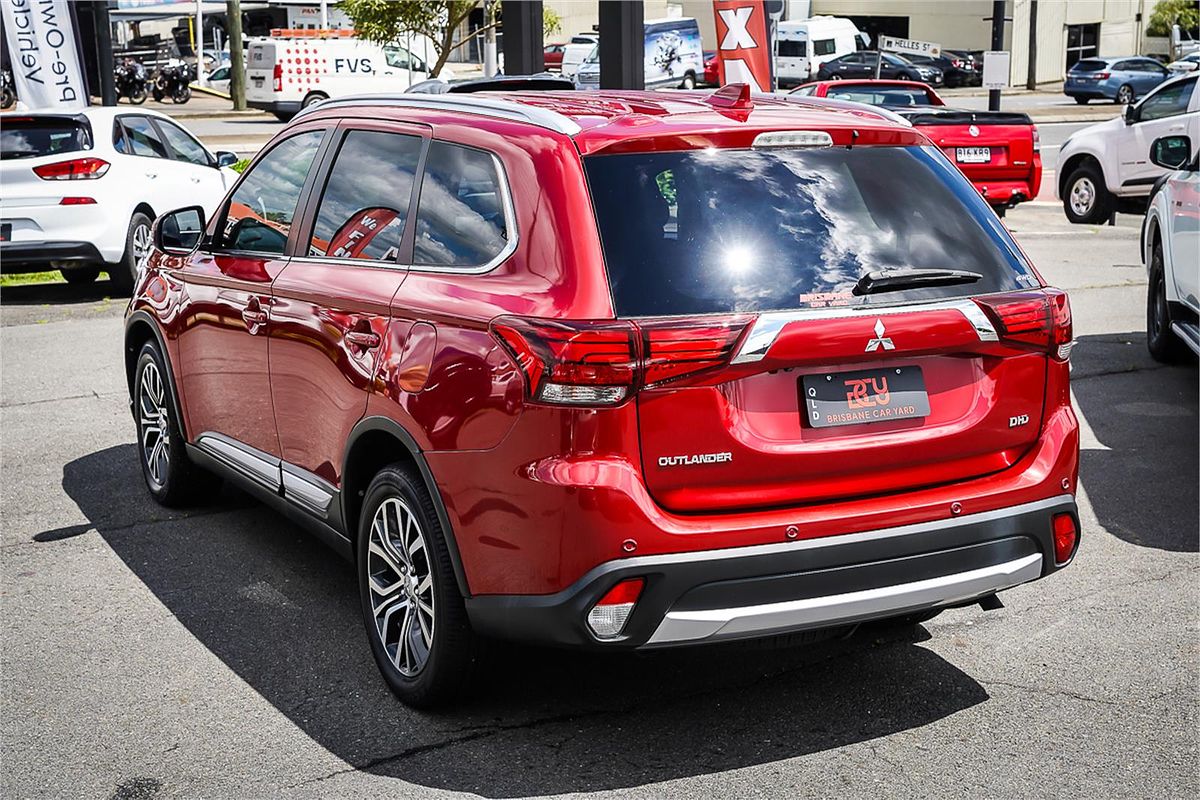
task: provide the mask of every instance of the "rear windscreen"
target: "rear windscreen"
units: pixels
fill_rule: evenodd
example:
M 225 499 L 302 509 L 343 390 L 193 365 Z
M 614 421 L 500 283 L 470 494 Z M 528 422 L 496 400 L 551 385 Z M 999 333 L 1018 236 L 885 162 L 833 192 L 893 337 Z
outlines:
M 912 106 L 928 106 L 932 104 L 930 97 L 924 89 L 918 89 L 902 87 L 876 87 L 861 84 L 842 87 L 833 85 L 826 90 L 826 97 L 874 105 L 907 107 Z
M 583 159 L 600 231 L 616 312 L 622 316 L 671 315 L 885 304 L 1015 290 L 1040 285 L 1001 225 L 974 188 L 935 147 L 840 147 L 820 149 L 706 150 L 590 156 Z M 974 283 L 855 296 L 851 291 L 864 272 L 900 268 L 968 270 L 983 276 Z
M 5 120 L 3 128 L 0 132 L 0 156 L 3 160 L 35 157 L 74 152 L 90 149 L 92 145 L 90 129 L 86 121 L 68 118 L 29 118 L 23 119 Z
M 1092 72 L 1104 70 L 1107 66 L 1107 62 L 1100 60 L 1086 59 L 1078 62 L 1071 67 L 1070 71 L 1075 72 Z

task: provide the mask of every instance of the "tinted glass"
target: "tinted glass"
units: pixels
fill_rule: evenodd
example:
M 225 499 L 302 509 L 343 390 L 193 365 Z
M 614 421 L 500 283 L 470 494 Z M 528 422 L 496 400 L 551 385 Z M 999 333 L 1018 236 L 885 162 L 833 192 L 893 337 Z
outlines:
M 1011 290 L 1038 285 L 1034 276 L 976 190 L 936 148 L 859 147 L 855 148 L 690 151 L 588 157 L 584 159 L 617 312 L 625 316 L 667 315 L 881 304 Z M 975 271 L 983 277 L 972 284 L 856 296 L 850 291 L 863 273 L 890 268 L 943 268 Z
M 836 45 L 834 39 L 828 39 L 826 40 L 816 40 L 813 44 L 814 54 L 819 56 L 824 55 L 829 55 L 834 53 L 836 49 Z
M 840 63 L 845 64 L 858 64 L 864 62 L 864 58 L 861 54 L 855 53 L 834 60 L 831 64 L 836 64 Z
M 423 141 L 417 136 L 369 131 L 351 131 L 346 136 L 337 155 L 321 200 L 309 248 L 310 255 L 390 261 L 396 260 L 408 213 L 415 174 Z
M 830 86 L 827 90 L 826 96 L 834 98 L 874 105 L 899 106 L 926 106 L 931 105 L 928 95 L 922 90 L 899 87 L 885 88 L 873 88 L 869 86 L 852 86 L 848 87 Z
M 169 157 L 165 146 L 156 130 L 147 118 L 138 116 L 124 116 L 121 120 L 125 128 L 126 136 L 126 151 L 134 155 L 165 158 Z
M 280 254 L 284 251 L 297 204 L 306 178 L 323 136 L 322 131 L 311 131 L 289 138 L 278 145 L 251 169 L 232 196 L 217 244 L 218 249 L 246 251 L 268 254 Z
M 197 165 L 208 166 L 213 163 L 208 154 L 200 144 L 187 133 L 174 124 L 157 119 L 156 124 L 172 150 L 176 159 Z
M 21 120 L 5 120 L 0 133 L 0 158 L 5 160 L 74 152 L 90 149 L 92 145 L 89 125 L 84 120 L 45 118 L 30 118 Z
M 1144 121 L 1164 118 L 1185 113 L 1188 108 L 1192 94 L 1196 85 L 1196 80 L 1187 80 L 1167 86 L 1146 99 L 1139 108 L 1139 120 Z
M 1070 68 L 1070 72 L 1093 72 L 1105 70 L 1108 66 L 1105 61 L 1094 59 L 1083 59 Z
M 789 40 L 778 40 L 778 55 L 782 57 L 804 57 L 806 54 L 806 43 L 803 41 Z
M 1111 69 L 1114 71 L 1120 71 L 1122 72 L 1140 69 L 1140 65 L 1136 62 L 1130 61 L 1121 61 L 1114 64 Z
M 502 252 L 509 238 L 505 215 L 503 183 L 493 156 L 482 151 L 436 141 L 431 144 L 422 182 L 416 220 L 414 264 L 434 266 L 469 267 L 485 265 Z

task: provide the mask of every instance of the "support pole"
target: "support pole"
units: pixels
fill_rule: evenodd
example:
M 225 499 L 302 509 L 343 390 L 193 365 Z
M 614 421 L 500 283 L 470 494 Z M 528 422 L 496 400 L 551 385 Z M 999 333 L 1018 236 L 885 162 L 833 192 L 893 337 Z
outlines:
M 991 23 L 992 27 L 991 46 L 992 51 L 1000 51 L 1004 49 L 1004 33 L 1006 0 L 993 0 L 993 5 Z M 989 91 L 989 110 L 994 111 L 1000 110 L 1001 90 L 993 89 Z
M 1026 88 L 1032 91 L 1036 89 L 1037 83 L 1037 26 L 1038 0 L 1030 0 L 1028 50 L 1028 62 Z
M 92 3 L 95 33 L 97 45 L 97 56 L 101 102 L 105 106 L 117 106 L 118 100 L 113 73 L 114 61 L 112 35 L 112 25 L 109 14 L 108 2 Z
M 196 15 L 197 37 L 199 43 L 199 47 L 196 53 L 197 60 L 196 64 L 197 68 L 197 83 L 200 87 L 205 85 L 204 50 L 204 33 L 203 10 L 203 0 L 196 0 Z
M 242 30 L 242 20 L 240 6 L 240 0 L 227 0 L 227 30 L 229 43 L 231 63 L 230 75 L 231 79 L 230 92 L 233 103 L 234 110 L 241 111 L 246 109 L 245 88 L 245 69 Z
M 645 41 L 644 26 L 644 3 L 639 0 L 605 0 L 599 3 L 599 27 L 600 87 L 607 89 L 644 89 L 644 74 Z
M 501 16 L 503 23 L 503 37 L 504 73 L 508 75 L 534 74 L 544 71 L 543 16 L 543 3 L 539 0 L 501 0 Z M 600 2 L 602 19 L 604 6 L 608 3 Z

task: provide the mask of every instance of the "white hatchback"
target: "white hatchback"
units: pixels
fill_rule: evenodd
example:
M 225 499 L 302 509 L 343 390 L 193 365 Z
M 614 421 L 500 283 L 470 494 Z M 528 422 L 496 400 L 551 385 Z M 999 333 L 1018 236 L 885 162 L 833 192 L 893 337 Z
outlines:
M 89 282 L 105 269 L 119 291 L 130 290 L 139 260 L 149 252 L 151 226 L 155 215 L 184 206 L 199 205 L 212 214 L 238 175 L 228 167 L 238 160 L 233 152 L 212 152 L 175 121 L 154 111 L 95 106 L 78 113 L 41 112 L 4 115 L 0 122 L 0 267 L 6 274 L 59 268 L 69 282 Z

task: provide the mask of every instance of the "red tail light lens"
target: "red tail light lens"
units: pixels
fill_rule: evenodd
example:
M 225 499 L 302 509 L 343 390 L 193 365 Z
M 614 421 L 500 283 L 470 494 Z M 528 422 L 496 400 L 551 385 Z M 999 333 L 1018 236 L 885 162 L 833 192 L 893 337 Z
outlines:
M 60 201 L 60 205 L 91 205 L 96 204 L 96 200 L 91 197 L 63 197 Z
M 1073 556 L 1078 540 L 1078 530 L 1073 515 L 1066 513 L 1053 516 L 1052 525 L 1056 564 L 1062 564 L 1066 562 Z
M 43 165 L 33 168 L 33 172 L 40 178 L 44 180 L 87 180 L 100 178 L 108 171 L 110 164 L 102 159 L 89 157 Z
M 1094 77 L 1099 80 L 1105 80 L 1111 77 L 1111 74 L 1108 72 L 1095 73 Z
M 1040 152 L 1040 135 L 1036 126 L 1034 126 L 1032 130 L 1032 134 L 1033 150 L 1035 153 Z
M 1072 322 L 1069 301 L 1066 293 L 1056 289 L 1046 289 L 1039 291 L 998 295 L 976 298 L 976 302 L 981 306 L 995 325 L 1000 339 L 1007 343 L 1028 346 L 1048 353 L 1059 360 L 1068 360 L 1073 344 Z
M 685 378 L 693 379 L 727 364 L 752 315 L 695 320 L 607 321 L 562 321 L 501 317 L 492 322 L 492 334 L 507 348 L 525 377 L 529 397 L 535 401 L 563 405 L 617 405 L 639 388 L 652 388 Z
M 275 63 L 273 70 L 273 87 L 274 91 L 279 92 L 283 90 L 282 69 L 281 63 Z

